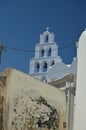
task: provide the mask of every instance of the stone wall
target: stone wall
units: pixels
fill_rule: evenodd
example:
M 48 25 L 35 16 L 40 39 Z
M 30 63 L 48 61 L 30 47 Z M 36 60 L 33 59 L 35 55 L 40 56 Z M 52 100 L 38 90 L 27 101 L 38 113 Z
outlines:
M 3 118 L 3 97 L 0 96 L 0 130 L 2 130 Z
M 0 74 L 0 130 L 4 130 L 5 124 L 6 123 L 5 119 L 4 115 L 5 117 L 5 112 L 6 108 L 5 104 L 6 90 L 6 76 L 7 78 L 6 74 L 2 73 L 4 74 Z
M 44 98 L 40 96 L 39 97 L 35 97 L 31 95 L 27 94 L 28 95 L 24 95 L 18 98 L 15 98 L 14 105 L 14 114 L 13 119 L 11 125 L 12 130 L 20 129 L 25 130 L 25 129 L 30 130 L 43 130 L 45 128 L 47 130 L 51 129 L 53 130 L 57 130 L 59 126 L 59 112 L 57 112 L 57 110 L 52 106 L 50 106 Z
M 0 130 L 66 130 L 66 126 L 65 128 L 64 125 L 66 121 L 66 106 L 65 93 L 60 91 L 56 88 L 40 81 L 28 75 L 13 69 L 9 69 L 4 72 L 5 74 L 6 72 L 6 78 L 2 87 L 2 93 L 0 90 L 0 119 L 2 123 L 0 125 Z M 4 99 L 3 101 L 3 97 L 4 95 Z M 3 102 L 4 100 L 4 104 L 3 106 Z M 1 89 L 1 85 L 0 87 Z

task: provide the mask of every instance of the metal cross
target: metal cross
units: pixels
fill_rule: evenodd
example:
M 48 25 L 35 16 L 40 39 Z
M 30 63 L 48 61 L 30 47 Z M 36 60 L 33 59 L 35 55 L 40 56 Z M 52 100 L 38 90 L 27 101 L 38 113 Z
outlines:
M 49 27 L 46 28 L 48 32 L 49 28 Z

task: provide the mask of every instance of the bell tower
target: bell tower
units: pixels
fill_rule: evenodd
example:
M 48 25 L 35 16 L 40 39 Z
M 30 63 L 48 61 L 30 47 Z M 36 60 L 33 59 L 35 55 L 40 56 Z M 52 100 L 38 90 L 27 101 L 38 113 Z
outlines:
M 30 65 L 29 74 L 43 81 L 47 82 L 48 78 L 48 71 L 55 63 L 60 62 L 61 62 L 61 60 L 59 56 L 58 55 L 58 47 L 55 41 L 55 37 L 53 33 L 49 31 L 49 29 L 47 26 L 46 30 L 47 31 L 45 31 L 41 34 L 40 35 L 39 43 L 37 45 L 36 43 L 35 50 L 35 54 L 34 59 L 33 57 L 30 61 Z

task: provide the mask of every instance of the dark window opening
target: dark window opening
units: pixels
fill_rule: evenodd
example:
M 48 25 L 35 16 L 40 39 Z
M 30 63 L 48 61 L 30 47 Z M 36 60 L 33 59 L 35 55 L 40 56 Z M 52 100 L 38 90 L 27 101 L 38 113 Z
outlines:
M 49 48 L 48 52 L 48 56 L 51 56 L 51 48 Z
M 49 39 L 48 35 L 47 34 L 45 41 L 47 43 Z
M 44 49 L 42 49 L 40 53 L 40 57 L 43 57 L 44 55 Z
M 40 68 L 40 64 L 38 63 L 36 63 L 35 68 L 35 72 L 39 72 Z
M 39 62 L 37 65 L 37 69 L 39 69 L 40 65 L 39 67 Z
M 47 63 L 45 62 L 43 66 L 43 72 L 46 72 L 47 70 Z

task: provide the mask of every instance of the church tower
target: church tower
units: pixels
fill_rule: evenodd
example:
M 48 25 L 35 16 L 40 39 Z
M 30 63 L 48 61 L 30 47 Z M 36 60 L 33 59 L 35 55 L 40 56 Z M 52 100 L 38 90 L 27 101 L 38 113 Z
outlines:
M 38 44 L 36 44 L 35 49 L 35 54 L 34 58 L 31 59 L 30 62 L 29 74 L 36 78 L 41 80 L 45 82 L 47 82 L 48 78 L 48 71 L 55 63 L 60 62 L 62 61 L 58 55 L 58 47 L 56 43 L 54 37 L 54 35 L 51 31 L 50 33 L 48 26 L 45 32 L 42 33 L 44 34 L 40 34 L 40 39 Z

